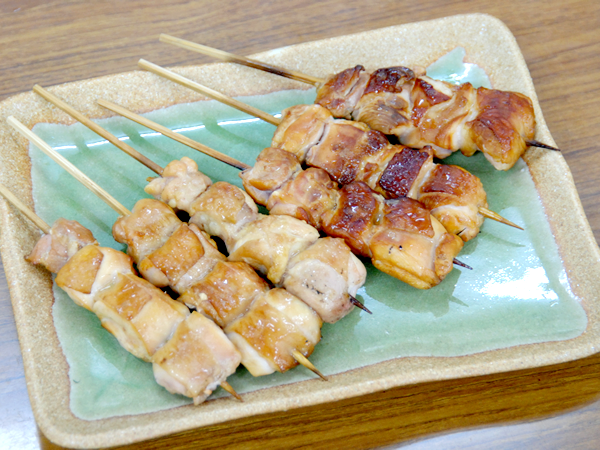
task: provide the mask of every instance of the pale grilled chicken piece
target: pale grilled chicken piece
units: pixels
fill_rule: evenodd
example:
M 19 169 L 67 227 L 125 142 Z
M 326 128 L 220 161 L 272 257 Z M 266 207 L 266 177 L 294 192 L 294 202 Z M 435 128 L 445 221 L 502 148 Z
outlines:
M 375 267 L 420 289 L 426 289 L 437 285 L 452 269 L 453 259 L 462 248 L 463 242 L 458 237 L 447 232 L 443 226 L 417 201 L 406 198 L 402 198 L 385 201 L 361 181 L 344 186 L 341 190 L 340 205 L 325 222 L 324 231 L 333 236 L 344 238 L 349 246 L 359 254 L 370 257 Z
M 154 179 L 145 187 L 145 191 L 157 199 L 162 201 L 167 204 L 172 208 L 176 210 L 188 211 L 192 202 L 209 187 L 212 183 L 209 177 L 198 171 L 198 167 L 195 161 L 187 157 L 184 157 L 180 160 L 175 160 L 168 164 L 163 171 L 162 176 Z
M 170 207 L 161 201 L 150 199 L 142 199 L 136 203 L 130 215 L 118 218 L 113 227 L 113 237 L 117 242 L 128 244 L 127 252 L 137 264 L 150 254 L 162 247 L 173 233 L 180 227 L 181 221 Z
M 228 183 L 218 182 L 211 186 L 193 202 L 189 210 L 190 222 L 197 225 L 211 236 L 217 236 L 224 241 L 228 249 L 233 248 L 240 232 L 246 225 L 254 221 L 259 217 L 258 208 L 252 199 L 242 190 Z
M 325 123 L 331 119 L 331 114 L 327 109 L 314 105 L 300 105 L 285 109 L 282 113 L 282 120 L 275 133 L 272 140 L 272 147 L 281 148 L 295 155 L 300 161 L 304 160 L 307 151 L 320 140 L 324 130 Z
M 242 354 L 242 363 L 253 376 L 267 375 L 276 371 L 283 372 L 299 364 L 291 354 L 295 350 L 308 357 L 320 339 L 321 318 L 310 307 L 284 289 L 277 288 L 269 291 L 254 301 L 250 309 L 245 315 L 234 321 L 225 328 L 226 334 Z
M 286 272 L 283 277 L 283 287 L 289 292 L 297 296 L 317 312 L 324 322 L 335 323 L 349 313 L 354 307 L 350 297 L 356 295 L 358 290 L 366 281 L 366 268 L 350 250 L 343 240 L 328 237 L 320 239 L 311 246 L 291 259 Z
M 193 224 L 181 223 L 179 228 L 170 236 L 163 246 L 153 252 L 138 264 L 138 269 L 142 275 L 154 285 L 160 287 L 170 286 L 175 292 L 182 293 L 190 286 L 204 278 L 213 268 L 217 262 L 225 260 L 224 256 L 218 251 L 210 238 L 202 232 Z
M 480 150 L 497 170 L 507 170 L 512 167 L 527 148 L 527 142 L 533 140 L 535 135 L 535 116 L 531 100 L 520 93 L 483 88 L 474 89 L 470 83 L 458 85 L 432 79 L 403 67 L 394 67 L 379 69 L 367 75 L 361 65 L 329 77 L 324 85 L 318 88 L 316 103 L 330 110 L 336 118 L 351 118 L 368 124 L 372 129 L 397 136 L 402 144 L 420 148 L 429 145 L 434 149 L 436 157 L 444 158 L 459 150 L 468 157 Z M 368 82 L 361 81 L 368 76 Z
M 96 245 L 97 243 L 91 232 L 77 222 L 60 218 L 52 226 L 48 234 L 44 235 L 36 244 L 30 255 L 26 259 L 33 264 L 37 265 L 40 264 L 47 268 L 50 272 L 57 273 L 71 257 L 81 249 L 87 245 Z
M 154 374 L 156 381 L 171 393 L 184 395 L 193 398 L 195 405 L 201 404 L 229 375 L 234 373 L 241 360 L 241 355 L 219 327 L 210 320 L 196 312 L 192 312 L 184 321 L 180 323 L 171 339 L 155 353 L 152 360 Z
M 125 275 L 117 274 L 115 283 L 98 292 L 92 310 L 100 318 L 102 326 L 114 335 L 122 346 L 137 357 L 146 361 L 150 361 L 156 350 L 165 344 L 170 338 L 179 324 L 189 315 L 189 309 L 184 305 L 174 300 L 147 281 L 132 274 Z
M 234 320 L 244 315 L 249 309 L 252 302 L 269 290 L 269 286 L 263 279 L 259 277 L 253 269 L 245 263 L 225 261 L 217 263 L 212 271 L 202 280 L 196 283 L 183 293 L 179 300 L 187 305 L 196 309 L 209 317 L 222 328 L 226 326 Z
M 92 310 L 98 292 L 114 284 L 118 275 L 135 274 L 131 258 L 121 252 L 108 248 L 89 245 L 84 247 L 72 257 L 58 272 L 55 281 L 73 300 L 77 304 L 87 309 Z
M 229 255 L 229 260 L 246 262 L 256 270 L 266 275 L 269 280 L 276 284 L 280 283 L 289 261 L 293 257 L 304 250 L 319 239 L 319 233 L 315 228 L 300 220 L 287 216 L 262 216 L 247 224 L 240 232 L 238 238 Z

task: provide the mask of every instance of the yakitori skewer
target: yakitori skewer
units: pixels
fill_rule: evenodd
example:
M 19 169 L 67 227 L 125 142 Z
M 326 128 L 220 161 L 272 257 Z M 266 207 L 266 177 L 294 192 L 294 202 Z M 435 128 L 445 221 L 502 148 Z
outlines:
M 335 120 L 327 110 L 317 105 L 293 107 L 285 110 L 282 120 L 262 112 L 261 118 L 277 126 L 272 145 L 293 153 L 304 163 L 326 170 L 334 180 L 343 184 L 354 181 L 364 181 L 375 191 L 389 198 L 408 196 L 422 202 L 446 228 L 466 241 L 476 236 L 485 217 L 518 228 L 523 229 L 487 208 L 486 194 L 478 178 L 457 166 L 434 165 L 432 148 L 427 148 L 420 152 L 406 147 L 391 145 L 381 133 L 371 131 L 366 126 L 353 122 Z M 227 99 L 227 104 L 255 116 L 256 109 L 182 76 L 142 59 L 138 62 L 140 67 L 220 101 Z
M 296 297 L 282 289 L 270 291 L 265 283 L 252 270 L 241 263 L 227 263 L 224 258 L 199 232 L 181 222 L 169 207 L 155 200 L 143 200 L 136 205 L 133 212 L 118 220 L 113 230 L 118 241 L 130 244 L 129 250 L 142 273 L 150 281 L 159 280 L 158 286 L 164 286 L 156 271 L 165 270 L 168 279 L 164 283 L 179 279 L 170 286 L 181 295 L 180 301 L 201 310 L 220 325 L 242 354 L 242 362 L 254 376 L 269 374 L 278 368 L 282 371 L 291 367 L 289 362 L 282 361 L 265 368 L 258 355 L 264 347 L 276 337 L 270 329 L 283 319 L 289 322 L 302 312 L 302 326 L 295 331 L 299 347 L 308 356 L 320 338 L 321 319 Z M 323 374 L 296 348 L 290 348 L 290 357 L 324 379 Z M 155 245 L 157 250 L 148 249 L 148 239 L 170 228 L 173 223 L 177 228 L 171 231 L 168 239 Z M 42 141 L 45 152 L 74 176 L 79 170 L 65 163 L 54 150 Z M 294 330 L 288 329 L 281 343 L 277 344 L 278 361 L 286 359 L 279 350 L 285 349 L 283 340 L 290 340 L 290 336 L 294 336 Z M 281 309 L 287 316 L 278 318 L 273 324 L 267 324 L 269 319 L 263 316 L 267 310 L 276 315 Z M 127 225 L 138 225 L 129 238 L 119 239 L 127 234 Z M 36 136 L 21 124 L 18 130 L 28 137 Z M 102 191 L 102 198 L 109 199 L 112 206 L 119 203 L 107 193 Z M 261 334 L 259 347 L 251 350 L 253 339 L 257 339 L 257 333 Z M 237 281 L 240 285 L 240 294 L 229 295 Z M 148 221 L 148 216 L 160 212 L 164 214 L 157 220 Z M 252 324 L 254 310 L 263 317 L 256 323 Z M 86 185 L 88 178 L 80 174 L 76 177 Z M 237 315 L 231 313 L 232 307 L 238 301 Z M 186 268 L 177 276 L 172 273 L 177 271 L 178 266 Z M 230 287 L 225 294 L 222 288 L 221 281 Z M 206 292 L 220 298 L 208 300 Z M 148 223 L 150 227 L 139 229 L 142 222 Z M 181 250 L 187 255 L 198 255 L 186 259 Z M 249 324 L 251 330 L 249 334 L 245 331 Z M 195 247 L 196 236 L 201 239 Z M 217 280 L 227 275 L 228 280 Z M 120 211 L 128 211 L 122 206 Z M 261 327 L 266 331 L 258 332 Z M 311 320 L 316 326 L 311 327 Z M 145 250 L 146 256 L 140 254 Z
M 266 270 L 266 275 L 273 283 L 278 284 L 293 292 L 318 312 L 325 321 L 334 322 L 340 319 L 355 306 L 369 312 L 354 296 L 357 290 L 364 282 L 366 271 L 361 262 L 351 254 L 350 249 L 344 244 L 335 240 L 325 240 L 318 238 L 318 231 L 294 218 L 288 225 L 288 234 L 285 238 L 279 233 L 280 242 L 279 247 L 275 246 L 264 249 L 243 247 L 244 258 L 262 270 Z M 347 262 L 347 267 L 338 267 L 337 274 L 323 271 L 333 276 L 334 280 L 326 281 L 317 276 L 312 282 L 302 281 L 301 264 L 282 270 L 307 254 L 313 254 L 312 263 L 321 267 L 337 266 L 326 260 L 325 254 L 338 254 L 339 260 Z M 36 91 L 44 93 L 44 98 L 58 106 L 69 114 L 75 112 L 83 121 L 84 126 L 91 121 L 49 92 L 38 86 Z M 211 183 L 209 178 L 200 173 L 192 183 L 189 179 L 183 184 L 194 191 L 193 198 L 202 193 Z M 125 148 L 120 140 L 94 123 L 95 128 L 101 130 L 104 136 L 111 136 L 111 142 L 137 160 L 139 153 Z M 277 224 L 286 219 L 281 218 L 265 219 L 257 214 L 252 220 L 267 222 L 275 229 Z M 289 234 L 293 232 L 316 236 L 311 245 L 301 244 L 302 240 L 299 235 Z M 152 169 L 159 175 L 163 176 L 163 168 L 152 162 Z M 322 255 L 314 254 L 315 246 L 321 247 Z M 175 192 L 173 199 L 166 203 L 170 204 L 179 197 Z M 270 261 L 263 261 L 268 254 L 272 255 Z M 218 152 L 211 150 L 212 155 L 218 155 Z M 256 256 L 256 260 L 252 259 L 251 254 Z M 236 167 L 242 164 L 236 161 Z M 297 254 L 296 258 L 292 259 L 293 254 Z M 143 157 L 144 161 L 149 162 L 147 158 Z M 229 162 L 236 160 L 228 158 Z M 286 229 L 281 224 L 280 229 Z M 261 256 L 256 252 L 262 251 Z
M 365 107 L 365 102 L 361 103 L 362 94 L 373 94 L 382 98 L 391 93 L 400 93 L 403 87 L 395 86 L 403 77 L 410 83 L 417 77 L 406 67 L 391 67 L 374 71 L 370 80 L 367 74 L 359 75 L 365 68 L 357 66 L 325 78 L 316 77 L 247 58 L 161 33 L 160 41 L 229 62 L 233 62 L 313 85 L 317 88 L 317 102 L 327 107 L 332 105 L 332 111 L 336 117 L 345 117 L 364 121 L 374 129 L 389 134 L 395 134 L 406 145 L 416 146 L 437 143 L 427 141 L 426 137 L 407 136 L 406 125 L 396 130 L 389 127 L 393 113 L 398 117 L 397 102 L 378 101 L 374 108 Z M 505 170 L 511 167 L 526 148 L 530 146 L 559 151 L 557 148 L 533 139 L 533 126 L 530 131 L 523 133 L 525 147 L 518 151 L 518 155 L 510 157 L 508 161 L 492 160 L 496 157 L 486 153 L 486 156 L 496 168 Z M 497 108 L 502 103 L 507 101 L 507 96 L 500 91 L 481 88 L 477 93 L 484 97 L 497 91 L 503 97 L 499 102 L 481 100 L 487 104 L 484 108 Z M 430 92 L 436 83 L 440 92 L 451 90 L 452 84 L 442 82 L 426 83 L 431 80 L 422 76 L 418 79 L 424 79 Z M 517 105 L 520 94 L 508 93 L 514 97 L 513 104 Z M 402 116 L 406 119 L 411 119 L 412 113 L 407 109 Z M 477 142 L 475 146 L 483 147 L 482 152 L 487 153 L 484 143 Z M 449 155 L 441 149 L 436 156 L 444 157 Z M 405 93 L 414 87 L 410 84 L 404 88 Z M 469 157 L 477 148 L 464 152 Z M 535 124 L 532 108 L 528 113 Z M 461 149 L 455 146 L 447 150 L 455 151 Z M 403 98 L 411 94 L 403 94 Z M 362 114 L 360 108 L 365 110 Z
M 142 123 L 152 129 L 158 130 L 162 127 L 156 126 L 157 124 L 134 113 L 129 111 L 126 109 L 105 100 L 99 100 L 99 104 L 123 115 L 128 118 L 137 122 Z M 335 236 L 339 236 L 345 238 L 347 242 L 354 243 L 353 249 L 357 252 L 361 254 L 365 254 L 363 247 L 368 244 L 355 245 L 357 244 L 355 243 L 360 241 L 360 237 L 351 237 L 348 233 L 342 232 L 334 226 L 333 226 L 328 229 L 325 229 L 326 232 Z M 293 214 L 288 206 L 283 212 L 277 212 L 276 208 L 271 210 L 271 214 L 281 214 L 292 215 L 307 221 L 313 225 L 322 225 L 321 220 L 316 218 L 316 216 L 320 216 L 320 214 L 314 214 L 313 218 L 304 214 Z M 192 175 L 196 176 L 197 172 L 197 166 L 191 160 L 184 162 L 183 158 L 181 162 L 175 161 L 169 165 L 174 164 L 179 167 L 182 172 L 191 177 Z M 396 273 L 392 267 L 386 267 L 375 261 L 376 267 L 380 267 L 383 271 L 388 273 L 409 283 L 416 287 L 424 288 L 424 285 L 419 286 L 419 284 L 414 280 L 409 280 L 400 276 Z M 153 181 L 146 189 L 147 192 L 153 195 L 158 198 L 162 195 L 159 188 L 158 192 L 154 189 L 152 187 L 152 183 L 164 183 L 157 181 Z M 327 183 L 321 183 L 323 188 L 330 191 L 329 195 L 337 195 L 337 190 L 333 187 L 331 180 Z M 388 208 L 392 211 L 396 209 L 394 205 L 383 206 L 383 200 L 379 195 L 372 199 L 375 200 L 376 204 L 381 204 L 384 209 Z M 277 173 L 282 174 L 289 172 L 294 174 L 298 174 L 298 171 L 294 170 L 290 171 L 286 169 L 281 168 L 276 171 Z M 364 191 L 364 188 L 356 186 L 360 191 L 368 196 L 375 195 L 367 188 L 368 193 Z M 382 213 L 381 221 L 387 220 L 386 217 L 390 217 L 390 212 L 385 212 L 387 213 Z M 397 233 L 401 231 L 394 228 L 390 228 L 390 229 L 384 233 L 391 233 L 389 234 Z M 414 242 L 408 246 L 407 241 L 405 244 L 406 249 L 410 248 L 412 249 L 415 244 Z M 201 144 L 198 144 L 195 148 L 198 150 L 202 151 L 202 147 L 205 147 Z M 454 263 L 465 267 L 470 268 L 469 267 L 461 263 L 454 259 Z M 309 169 L 309 173 L 319 172 L 320 169 Z M 254 197 L 260 204 L 265 204 L 265 202 L 260 200 L 256 196 Z M 322 172 L 322 176 L 329 180 L 328 176 L 325 172 L 321 171 Z M 182 205 L 182 209 L 186 210 L 190 210 L 189 206 Z M 175 133 L 172 137 L 182 142 Z M 285 153 L 287 153 L 283 151 L 278 149 L 268 149 L 266 150 L 279 151 Z M 302 210 L 302 206 L 297 205 L 292 208 L 298 207 L 298 211 Z M 384 255 L 383 258 L 385 260 L 390 257 L 388 252 L 388 254 Z M 453 245 L 452 242 L 455 242 L 451 240 L 445 245 Z M 252 188 L 247 191 L 254 196 Z M 294 155 L 288 154 L 290 158 L 287 159 L 294 159 Z M 373 254 L 369 254 L 365 255 L 373 258 Z M 295 203 L 291 202 L 288 202 L 289 207 L 290 206 Z M 429 254 L 429 252 L 427 251 L 422 254 Z M 387 263 L 391 265 L 391 260 Z M 354 196 L 348 191 L 347 193 Z M 378 196 L 380 199 L 376 200 Z M 176 178 L 175 175 L 172 177 Z M 364 220 L 362 219 L 357 219 L 358 220 Z M 311 208 L 306 208 L 309 210 Z M 447 252 L 442 252 L 443 254 Z M 432 285 L 427 285 L 430 287 Z M 333 208 L 334 210 L 337 208 Z M 383 252 L 379 252 L 380 254 Z
M 125 349 L 142 359 L 152 363 L 156 381 L 171 392 L 192 397 L 195 404 L 200 404 L 218 384 L 239 400 L 243 400 L 225 379 L 235 371 L 240 361 L 240 355 L 218 327 L 198 313 L 190 313 L 186 307 L 175 302 L 160 290 L 135 275 L 131 259 L 122 253 L 112 249 L 99 247 L 91 232 L 76 222 L 60 219 L 51 227 L 17 199 L 8 189 L 0 185 L 0 193 L 42 229 L 45 235 L 36 245 L 28 260 L 35 264 L 40 264 L 57 274 L 56 283 L 79 305 L 97 314 L 104 328 L 113 334 Z M 181 361 L 192 357 L 191 352 L 196 356 L 207 358 L 206 363 L 199 359 L 196 364 L 187 367 L 184 371 L 178 370 Z M 221 358 L 209 358 L 217 354 L 212 347 L 204 342 L 208 336 L 221 346 L 219 353 Z M 120 313 L 120 306 L 136 303 L 141 309 L 128 308 L 126 314 Z M 183 339 L 187 345 L 181 345 Z

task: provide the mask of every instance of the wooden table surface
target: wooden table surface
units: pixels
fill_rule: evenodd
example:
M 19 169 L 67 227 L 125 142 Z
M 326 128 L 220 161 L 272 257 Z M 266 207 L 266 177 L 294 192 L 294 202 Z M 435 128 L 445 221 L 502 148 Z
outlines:
M 3 0 L 0 4 L 0 100 L 31 88 L 35 82 L 47 86 L 135 69 L 140 56 L 165 66 L 211 62 L 207 58 L 157 42 L 158 34 L 166 33 L 244 55 L 288 45 L 399 24 L 463 13 L 485 12 L 502 19 L 515 36 L 528 64 L 548 126 L 570 167 L 596 240 L 600 240 L 600 143 L 600 4 L 597 0 L 465 1 L 360 1 L 356 0 L 288 1 L 95 1 Z M 513 449 L 600 448 L 600 356 L 595 355 L 579 361 L 541 368 L 481 377 L 403 387 L 340 402 L 245 419 L 145 442 L 128 448 L 285 448 L 294 447 L 369 448 L 373 447 Z M 0 269 L 0 448 L 58 448 L 38 433 L 28 399 L 17 336 L 4 272 Z

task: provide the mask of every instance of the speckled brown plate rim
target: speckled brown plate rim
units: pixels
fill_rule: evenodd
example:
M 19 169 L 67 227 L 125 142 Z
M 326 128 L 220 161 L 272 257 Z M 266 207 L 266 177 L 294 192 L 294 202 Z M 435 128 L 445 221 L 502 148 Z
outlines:
M 39 235 L 34 226 L 4 200 L 0 200 L 0 247 L 12 301 L 32 407 L 39 427 L 50 440 L 65 447 L 91 448 L 122 445 L 243 417 L 338 400 L 407 384 L 488 374 L 564 362 L 591 355 L 600 343 L 599 304 L 596 293 L 600 291 L 600 252 L 585 216 L 568 167 L 560 153 L 531 149 L 525 156 L 558 246 L 573 293 L 582 300 L 588 319 L 587 331 L 575 339 L 514 347 L 459 357 L 427 358 L 420 357 L 395 359 L 333 376 L 328 383 L 312 380 L 244 394 L 244 404 L 228 398 L 209 401 L 197 407 L 186 406 L 153 413 L 90 421 L 78 419 L 70 412 L 68 367 L 57 338 L 52 318 L 52 282 L 48 273 L 25 262 L 23 258 L 31 249 Z M 254 57 L 320 77 L 359 63 L 371 69 L 390 65 L 425 66 L 458 45 L 466 48 L 468 61 L 484 67 L 496 88 L 522 92 L 534 100 L 538 125 L 536 138 L 553 145 L 553 140 L 545 124 L 528 70 L 514 37 L 502 22 L 488 15 L 470 14 L 398 26 L 278 49 Z M 106 98 L 138 112 L 146 112 L 181 103 L 203 100 L 202 96 L 145 72 L 136 71 L 57 86 L 50 90 L 90 117 L 101 118 L 110 115 L 94 103 L 99 98 Z M 38 122 L 73 123 L 70 118 L 29 91 L 0 103 L 0 180 L 27 204 L 32 205 L 28 143 L 7 125 L 5 118 L 11 114 L 31 128 Z M 300 84 L 268 74 L 229 64 L 211 64 L 174 69 L 184 75 L 232 95 L 257 95 L 285 89 L 304 88 Z

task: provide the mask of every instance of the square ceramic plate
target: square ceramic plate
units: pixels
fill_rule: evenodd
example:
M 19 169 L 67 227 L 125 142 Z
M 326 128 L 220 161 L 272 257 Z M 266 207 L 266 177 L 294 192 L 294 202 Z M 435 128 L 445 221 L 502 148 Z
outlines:
M 600 342 L 597 293 L 600 289 L 600 253 L 584 215 L 568 168 L 560 154 L 531 148 L 517 167 L 506 173 L 493 172 L 478 158 L 451 160 L 474 171 L 485 183 L 491 208 L 526 227 L 521 233 L 487 221 L 480 236 L 466 247 L 460 258 L 476 268 L 473 273 L 456 270 L 438 287 L 428 291 L 413 291 L 371 270 L 361 297 L 375 313 L 372 317 L 356 311 L 336 325 L 323 328 L 324 339 L 311 359 L 331 377 L 328 384 L 305 374 L 270 377 L 263 386 L 254 383 L 244 372 L 230 382 L 244 395 L 244 404 L 223 396 L 194 408 L 181 398 L 148 406 L 144 411 L 128 410 L 118 403 L 129 395 L 151 397 L 157 388 L 131 382 L 149 376 L 145 368 L 111 376 L 105 385 L 81 388 L 82 380 L 99 377 L 81 356 L 120 354 L 109 339 L 87 340 L 94 353 L 72 347 L 76 337 L 103 333 L 92 317 L 64 311 L 69 303 L 53 292 L 51 276 L 23 261 L 40 234 L 32 225 L 4 201 L 0 201 L 1 250 L 15 314 L 33 411 L 43 433 L 57 445 L 86 448 L 120 445 L 242 417 L 342 399 L 406 384 L 487 374 L 563 362 L 591 355 Z M 536 139 L 554 144 L 543 118 L 527 68 L 513 36 L 499 20 L 483 15 L 466 15 L 388 28 L 274 50 L 253 57 L 320 77 L 360 63 L 369 69 L 393 65 L 426 66 L 457 46 L 465 47 L 467 60 L 485 69 L 494 88 L 523 92 L 533 100 L 537 119 Z M 110 115 L 95 103 L 98 98 L 110 100 L 174 127 L 204 130 L 190 136 L 224 151 L 229 147 L 235 156 L 250 162 L 269 141 L 272 130 L 260 125 L 239 125 L 240 114 L 218 108 L 188 90 L 145 72 L 132 72 L 54 87 L 52 91 L 83 113 L 97 120 Z M 66 180 L 2 120 L 0 124 L 0 182 L 36 209 L 49 223 L 61 213 L 92 228 L 103 245 L 109 245 L 110 227 L 116 216 L 84 195 L 74 183 Z M 0 117 L 14 116 L 59 148 L 86 172 L 115 180 L 112 193 L 131 208 L 148 174 L 112 156 L 106 145 L 77 125 L 65 128 L 74 121 L 32 93 L 24 93 L 0 103 Z M 294 82 L 227 63 L 178 68 L 178 73 L 235 96 L 251 96 L 250 101 L 272 112 L 294 102 L 310 101 L 312 93 Z M 104 124 L 164 165 L 173 157 L 194 156 L 213 179 L 237 180 L 234 172 L 149 134 L 122 119 L 108 119 Z M 107 402 L 101 391 L 118 405 L 96 412 Z M 524 201 L 511 194 L 516 182 Z M 119 197 L 119 188 L 131 187 L 129 195 Z M 513 327 L 508 334 L 497 331 L 509 324 Z M 160 149 L 172 145 L 168 154 Z M 122 364 L 130 368 L 131 358 Z

